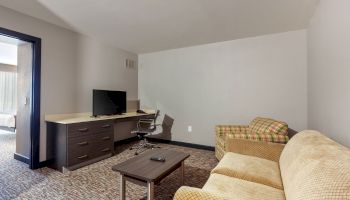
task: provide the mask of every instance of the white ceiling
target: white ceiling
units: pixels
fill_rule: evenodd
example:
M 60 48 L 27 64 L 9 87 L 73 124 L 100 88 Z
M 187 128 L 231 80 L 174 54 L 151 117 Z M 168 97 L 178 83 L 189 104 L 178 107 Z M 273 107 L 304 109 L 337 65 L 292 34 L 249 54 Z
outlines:
M 0 5 L 4 6 L 63 27 L 68 28 L 112 44 L 117 47 L 137 53 L 144 53 L 222 41 L 301 29 L 306 28 L 316 6 L 319 0 L 0 0 Z

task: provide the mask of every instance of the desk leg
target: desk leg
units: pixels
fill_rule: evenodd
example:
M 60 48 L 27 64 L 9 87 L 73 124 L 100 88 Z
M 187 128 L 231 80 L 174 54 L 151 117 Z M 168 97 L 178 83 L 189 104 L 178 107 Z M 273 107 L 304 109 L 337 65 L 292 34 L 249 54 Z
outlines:
M 147 185 L 147 190 L 148 188 L 147 195 L 147 200 L 153 200 L 154 198 L 154 182 L 148 182 Z
M 181 164 L 181 170 L 180 168 L 181 172 L 181 179 L 180 177 L 181 181 L 181 185 L 184 185 L 184 170 L 185 166 L 184 165 L 184 161 L 182 161 Z
M 124 175 L 121 175 L 121 179 L 119 180 L 121 180 L 120 191 L 120 198 L 121 200 L 125 200 L 125 179 Z

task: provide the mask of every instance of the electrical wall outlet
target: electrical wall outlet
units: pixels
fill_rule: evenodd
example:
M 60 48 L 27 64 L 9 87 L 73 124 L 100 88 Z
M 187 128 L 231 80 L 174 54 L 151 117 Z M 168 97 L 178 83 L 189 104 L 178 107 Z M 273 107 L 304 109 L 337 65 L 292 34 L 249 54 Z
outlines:
M 189 133 L 192 132 L 192 126 L 188 126 L 188 131 Z

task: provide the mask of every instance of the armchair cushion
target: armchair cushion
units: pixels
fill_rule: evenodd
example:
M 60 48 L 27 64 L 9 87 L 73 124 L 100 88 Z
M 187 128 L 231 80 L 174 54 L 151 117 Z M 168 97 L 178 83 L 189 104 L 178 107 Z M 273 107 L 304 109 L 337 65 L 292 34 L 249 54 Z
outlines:
M 256 183 L 231 177 L 219 174 L 214 173 L 210 175 L 208 180 L 202 189 L 207 192 L 208 192 L 222 196 L 226 199 L 241 200 L 283 200 L 285 199 L 283 190 L 281 190 L 261 184 Z
M 279 121 L 272 119 L 260 117 L 258 117 L 249 123 L 249 128 L 251 132 L 261 134 L 266 133 L 283 135 L 287 135 L 288 133 L 288 124 L 287 124 L 284 122 Z
M 259 134 L 270 134 L 287 135 L 288 133 L 288 125 L 284 122 L 279 121 L 267 118 L 257 117 L 249 124 L 249 128 L 251 132 Z
M 272 161 L 256 157 L 239 154 L 228 152 L 219 163 L 212 171 L 211 173 L 215 173 L 224 175 L 245 180 L 270 186 L 279 189 L 283 189 L 282 181 L 281 180 L 279 167 L 277 162 Z

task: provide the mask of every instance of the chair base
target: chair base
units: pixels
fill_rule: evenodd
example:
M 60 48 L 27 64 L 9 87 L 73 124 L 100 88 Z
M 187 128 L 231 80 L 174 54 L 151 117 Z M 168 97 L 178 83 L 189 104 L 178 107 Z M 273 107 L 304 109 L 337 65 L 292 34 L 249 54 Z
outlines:
M 148 149 L 161 148 L 155 144 L 149 143 L 145 137 L 143 140 L 142 140 L 137 144 L 130 148 L 130 150 L 136 149 L 135 155 L 139 155 L 138 154 L 143 152 Z

